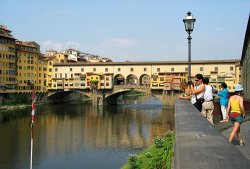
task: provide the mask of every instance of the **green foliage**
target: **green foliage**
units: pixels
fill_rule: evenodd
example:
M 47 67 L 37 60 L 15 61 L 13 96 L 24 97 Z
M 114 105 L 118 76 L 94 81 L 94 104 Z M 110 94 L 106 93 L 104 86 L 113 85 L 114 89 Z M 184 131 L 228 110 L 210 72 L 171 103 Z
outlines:
M 164 139 L 157 136 L 154 140 L 154 142 L 156 146 L 156 148 L 159 148 L 163 146 L 164 140 Z
M 145 154 L 147 158 L 151 158 L 152 156 L 153 155 L 149 152 L 148 152 Z
M 97 85 L 98 84 L 98 80 L 91 80 L 90 83 L 93 84 Z
M 144 150 L 138 155 L 129 155 L 128 162 L 127 164 L 122 167 L 122 169 L 141 169 L 145 168 L 152 169 L 171 169 L 171 160 L 174 154 L 173 148 L 174 140 L 174 132 L 170 131 L 169 130 L 164 138 L 158 137 L 157 137 L 153 140 L 157 142 L 157 143 Z M 161 145 L 160 147 L 156 147 L 159 142 Z
M 124 96 L 129 97 L 139 96 L 143 96 L 148 95 L 148 94 L 144 92 L 140 92 L 132 91 L 131 92 L 124 94 Z
M 128 162 L 130 169 L 137 169 L 137 163 L 136 165 L 137 159 L 137 155 L 135 154 L 136 155 L 130 154 L 129 155 Z

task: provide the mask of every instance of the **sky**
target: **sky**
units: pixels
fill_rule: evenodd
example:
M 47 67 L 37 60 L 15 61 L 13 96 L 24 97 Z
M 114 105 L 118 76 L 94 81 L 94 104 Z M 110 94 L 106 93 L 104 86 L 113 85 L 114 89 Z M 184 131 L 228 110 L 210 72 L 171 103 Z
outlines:
M 207 1 L 195 0 L 87 0 L 1 0 L 0 11 L 0 24 L 6 26 L 12 30 L 12 35 L 19 40 L 26 41 L 35 41 L 40 44 L 42 53 L 50 49 L 61 51 L 65 49 L 72 48 L 79 50 L 82 52 L 106 57 L 118 62 L 127 61 L 184 61 L 188 60 L 188 47 L 187 34 L 184 26 L 183 19 L 188 11 L 191 11 L 196 20 L 192 37 L 192 47 L 191 52 L 192 60 L 209 60 L 240 59 L 241 57 L 244 40 L 250 9 L 250 0 L 211 0 Z

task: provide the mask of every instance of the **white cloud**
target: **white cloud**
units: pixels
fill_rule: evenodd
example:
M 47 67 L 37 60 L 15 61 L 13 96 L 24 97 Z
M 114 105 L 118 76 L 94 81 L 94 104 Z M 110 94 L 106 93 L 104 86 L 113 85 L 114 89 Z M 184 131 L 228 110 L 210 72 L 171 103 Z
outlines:
M 107 39 L 103 42 L 102 42 L 100 46 L 102 47 L 109 48 L 117 48 L 122 49 L 134 47 L 136 44 L 135 40 L 131 39 L 125 39 L 116 38 L 112 39 Z
M 102 57 L 107 57 L 115 61 L 117 61 L 126 56 L 133 56 L 134 51 L 136 48 L 134 47 L 137 47 L 137 43 L 136 40 L 132 39 L 112 38 L 114 39 L 106 39 L 98 44 L 91 46 L 89 46 L 90 51 L 99 55 Z
M 77 42 L 71 41 L 69 41 L 65 43 L 55 42 L 51 40 L 46 40 L 48 41 L 44 41 L 41 46 L 41 48 L 42 52 L 46 52 L 44 51 L 52 49 L 57 51 L 61 51 L 65 49 L 71 48 L 79 50 L 81 49 L 81 44 Z

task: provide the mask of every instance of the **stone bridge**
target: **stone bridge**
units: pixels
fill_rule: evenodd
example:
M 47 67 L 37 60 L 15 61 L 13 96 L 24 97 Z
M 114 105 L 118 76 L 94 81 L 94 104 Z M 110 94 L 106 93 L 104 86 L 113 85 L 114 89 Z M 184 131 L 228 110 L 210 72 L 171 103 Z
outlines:
M 91 89 L 80 90 L 76 89 L 68 90 L 70 89 L 64 90 L 52 91 L 47 94 L 48 98 L 55 101 L 58 99 L 62 99 L 68 95 L 69 94 L 74 92 L 83 95 L 92 99 L 92 104 L 95 105 L 104 105 L 117 104 L 117 98 L 122 95 L 129 92 L 133 91 L 146 93 L 155 97 L 162 101 L 164 107 L 171 107 L 174 103 L 175 99 L 179 96 L 179 91 L 175 91 L 157 90 L 151 90 L 150 86 L 130 85 L 116 85 L 111 89 L 95 89 L 89 90 Z

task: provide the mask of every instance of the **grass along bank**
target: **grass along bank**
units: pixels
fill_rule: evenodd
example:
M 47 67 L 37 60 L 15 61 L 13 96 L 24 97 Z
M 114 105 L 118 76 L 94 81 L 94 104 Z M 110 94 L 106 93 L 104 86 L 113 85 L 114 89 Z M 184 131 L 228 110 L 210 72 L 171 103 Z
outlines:
M 129 97 L 140 96 L 145 96 L 149 94 L 144 92 L 131 91 L 131 92 L 124 94 L 125 97 Z
M 171 169 L 171 162 L 174 152 L 173 153 L 174 136 L 174 132 L 168 131 L 170 132 L 167 132 L 166 136 L 162 138 L 157 136 L 154 140 L 154 145 L 152 145 L 138 154 L 130 154 L 128 158 L 128 162 L 124 165 L 123 165 L 121 169 L 167 169 Z

